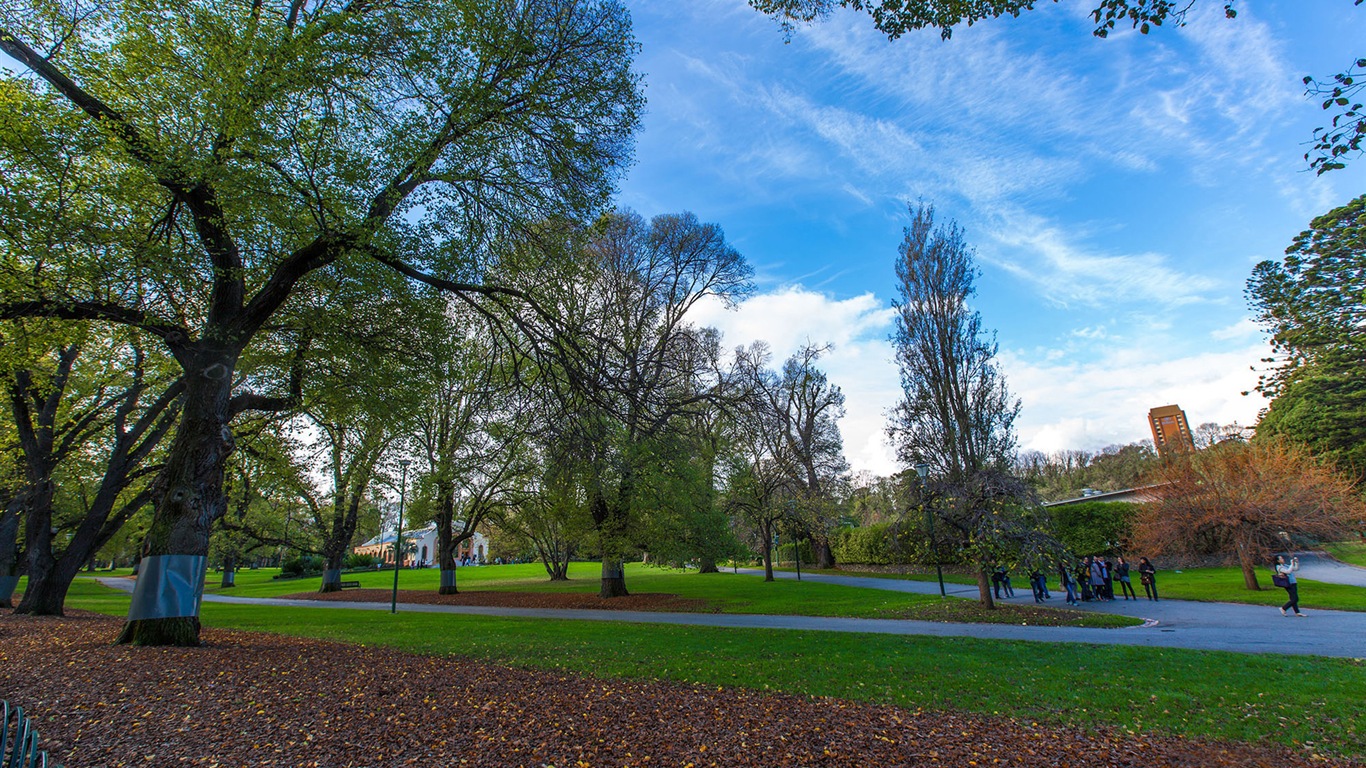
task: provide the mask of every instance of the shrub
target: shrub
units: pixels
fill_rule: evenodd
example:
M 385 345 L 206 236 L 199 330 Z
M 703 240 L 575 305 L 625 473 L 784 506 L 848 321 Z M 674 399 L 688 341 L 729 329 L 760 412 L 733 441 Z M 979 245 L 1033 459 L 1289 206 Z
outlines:
M 889 531 L 892 526 L 886 522 L 868 526 L 855 528 L 843 527 L 836 530 L 831 537 L 830 546 L 837 562 L 842 563 L 875 564 L 890 564 L 894 562 Z
M 1081 555 L 1121 553 L 1127 546 L 1132 536 L 1132 526 L 1139 504 L 1131 502 L 1109 501 L 1089 501 L 1050 507 L 1047 508 L 1059 540 L 1068 551 Z
M 289 576 L 306 576 L 319 574 L 324 570 L 325 562 L 322 557 L 314 555 L 301 555 L 286 560 L 282 565 L 282 574 Z
M 379 562 L 377 557 L 371 554 L 362 554 L 352 553 L 345 556 L 343 563 L 343 567 L 347 569 L 366 569 L 373 568 Z

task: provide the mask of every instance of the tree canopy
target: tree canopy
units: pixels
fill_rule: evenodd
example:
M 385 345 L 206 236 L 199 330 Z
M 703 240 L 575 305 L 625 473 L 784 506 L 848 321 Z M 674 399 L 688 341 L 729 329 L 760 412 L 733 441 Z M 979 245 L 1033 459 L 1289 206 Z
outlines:
M 1144 552 L 1189 555 L 1223 554 L 1239 562 L 1248 589 L 1259 589 L 1255 571 L 1257 564 L 1268 564 L 1271 553 L 1304 539 L 1333 541 L 1366 523 L 1366 507 L 1354 483 L 1292 441 L 1267 439 L 1256 442 L 1227 441 L 1204 450 L 1182 454 L 1169 461 L 1151 475 L 1153 501 L 1142 505 L 1134 521 L 1134 547 Z
M 1258 426 L 1258 436 L 1281 435 L 1304 443 L 1318 453 L 1359 476 L 1366 471 L 1366 194 L 1312 221 L 1310 228 L 1296 237 L 1282 261 L 1264 261 L 1256 266 L 1248 283 L 1247 295 L 1260 323 L 1269 331 L 1277 366 L 1260 380 L 1258 389 L 1273 400 Z
M 29 71 L 0 80 L 11 132 L 0 145 L 0 178 L 6 179 L 6 225 L 0 234 L 0 318 L 45 317 L 135 326 L 158 340 L 185 374 L 183 411 L 163 472 L 152 486 L 156 513 L 147 544 L 159 567 L 202 569 L 212 522 L 224 514 L 223 478 L 235 417 L 248 410 L 288 407 L 300 399 L 298 375 L 237 375 L 250 346 L 269 342 L 304 349 L 309 336 L 294 302 L 322 272 L 342 281 L 366 281 L 359 262 L 372 260 L 407 277 L 467 296 L 509 294 L 481 280 L 481 247 L 490 237 L 547 219 L 590 221 L 603 209 L 629 157 L 643 97 L 630 65 L 636 49 L 625 9 L 613 0 L 509 0 L 505 2 L 188 2 L 172 6 L 140 0 L 94 5 L 39 1 L 6 5 L 0 48 Z M 125 640 L 147 643 L 197 643 L 197 592 L 160 601 L 135 593 Z

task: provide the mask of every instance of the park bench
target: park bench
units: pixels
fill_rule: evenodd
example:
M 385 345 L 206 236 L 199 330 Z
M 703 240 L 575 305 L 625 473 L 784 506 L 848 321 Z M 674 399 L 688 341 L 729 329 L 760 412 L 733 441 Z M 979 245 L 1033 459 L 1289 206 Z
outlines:
M 339 583 L 342 590 L 351 589 L 359 589 L 361 585 L 359 581 L 343 581 Z
M 47 752 L 38 749 L 38 734 L 31 721 L 24 713 L 22 707 L 11 707 L 8 701 L 0 700 L 0 768 L 49 768 Z M 53 763 L 52 768 L 61 768 Z

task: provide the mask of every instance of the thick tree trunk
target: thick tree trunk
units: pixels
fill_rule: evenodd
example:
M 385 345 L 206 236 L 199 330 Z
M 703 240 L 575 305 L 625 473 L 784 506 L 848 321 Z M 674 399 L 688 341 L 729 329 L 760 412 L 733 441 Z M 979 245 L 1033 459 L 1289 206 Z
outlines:
M 320 593 L 327 593 L 341 591 L 341 570 L 344 563 L 345 553 L 335 546 L 329 546 L 330 551 L 325 553 L 326 563 L 320 586 Z
M 56 616 L 63 615 L 65 597 L 79 568 L 62 567 L 59 561 L 45 570 L 42 578 L 36 580 L 30 573 L 30 579 L 22 600 L 15 610 L 17 614 Z
M 991 589 L 989 572 L 985 569 L 979 569 L 978 575 L 979 597 L 981 604 L 990 609 L 994 609 L 994 602 Z
M 600 591 L 600 597 L 605 598 L 628 596 L 624 575 L 624 560 L 620 555 L 623 533 L 626 527 L 627 513 L 622 509 L 612 507 L 600 494 L 591 500 L 590 507 L 602 548 L 601 560 L 602 564 Z M 621 484 L 621 498 L 629 497 L 630 482 L 624 479 Z
M 454 521 L 454 497 L 449 487 L 443 483 L 435 521 L 437 525 L 437 557 L 441 571 L 438 594 L 459 594 L 457 578 L 457 562 L 456 553 L 461 539 L 456 538 L 453 531 Z
M 182 419 L 163 467 L 153 484 L 154 517 L 144 545 L 144 555 L 125 627 L 115 642 L 142 645 L 198 646 L 199 608 L 212 524 L 227 511 L 223 487 L 224 464 L 235 446 L 230 427 L 230 392 L 236 356 L 227 353 L 215 355 L 200 354 L 197 364 L 187 365 Z
M 17 547 L 19 524 L 19 500 L 11 501 L 0 514 L 0 608 L 12 608 L 12 595 L 17 587 L 19 564 L 19 555 Z
M 13 607 L 12 601 L 14 592 L 16 591 L 19 576 L 15 575 L 0 575 L 0 608 L 8 609 Z
M 50 599 L 54 591 L 53 580 L 60 580 L 56 573 L 58 563 L 52 552 L 52 519 L 53 485 L 49 479 L 42 478 L 31 484 L 25 529 L 26 545 L 28 557 L 28 581 L 24 596 L 16 609 L 16 613 L 39 615 L 63 615 L 60 600 L 54 608 Z M 63 598 L 66 591 L 64 587 L 59 590 Z
M 224 556 L 222 577 L 220 583 L 220 588 L 228 588 L 235 587 L 235 580 L 236 558 L 231 552 Z
M 719 569 L 715 559 L 709 556 L 704 556 L 699 559 L 699 573 L 715 573 L 719 572 Z
M 832 569 L 836 567 L 836 563 L 834 555 L 827 538 L 822 535 L 813 538 L 814 555 L 816 563 L 816 567 L 822 569 Z
M 607 598 L 629 596 L 626 586 L 624 575 L 624 563 L 620 560 L 614 560 L 604 559 L 602 563 L 600 597 Z

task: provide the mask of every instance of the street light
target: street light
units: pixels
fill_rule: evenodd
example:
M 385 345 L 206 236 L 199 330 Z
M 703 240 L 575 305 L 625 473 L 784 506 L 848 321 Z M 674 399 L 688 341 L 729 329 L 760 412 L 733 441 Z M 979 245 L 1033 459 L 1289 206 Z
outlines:
M 929 502 L 929 495 L 926 490 L 926 483 L 930 469 L 928 463 L 919 463 L 915 465 L 915 470 L 920 480 L 922 505 L 925 511 L 930 541 L 930 546 L 935 557 L 936 572 L 942 598 L 946 595 L 940 560 L 938 555 L 937 544 L 934 529 L 934 520 Z
M 406 471 L 410 463 L 407 459 L 399 460 L 401 468 L 400 501 L 394 546 L 395 563 L 393 587 L 391 603 L 391 613 L 396 613 L 396 606 L 401 560 L 402 523 L 406 490 Z

